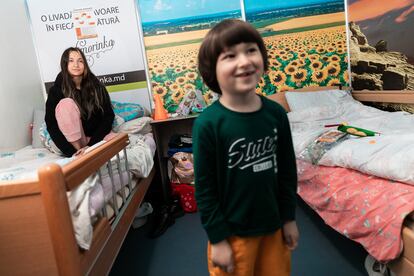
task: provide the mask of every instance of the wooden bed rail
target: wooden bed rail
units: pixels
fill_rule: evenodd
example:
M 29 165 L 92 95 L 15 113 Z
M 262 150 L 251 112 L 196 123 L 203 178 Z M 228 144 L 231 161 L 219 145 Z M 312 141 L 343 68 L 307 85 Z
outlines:
M 68 191 L 69 191 L 76 187 L 86 179 L 91 173 L 96 171 L 120 151 L 129 143 L 128 136 L 126 133 L 119 133 L 116 137 L 94 149 L 90 152 L 76 159 L 63 167 L 63 174 L 65 175 L 66 183 L 66 187 Z
M 403 90 L 399 91 L 395 91 L 387 90 L 385 91 L 353 91 L 352 96 L 357 100 L 363 102 L 374 102 L 391 103 L 414 104 L 414 91 L 405 91 Z
M 42 195 L 41 197 L 44 205 L 55 257 L 58 268 L 59 275 L 82 275 L 79 254 L 78 255 L 79 250 L 76 241 L 65 187 L 64 175 L 60 166 L 56 164 L 51 164 L 38 170 L 39 182 Z M 63 266 L 58 264 L 66 264 Z
M 63 167 L 53 163 L 43 167 L 38 171 L 41 196 L 44 207 L 57 266 L 59 275 L 85 275 L 90 271 L 111 236 L 112 229 L 108 219 L 104 217 L 100 218 L 94 228 L 93 239 L 90 250 L 86 251 L 81 251 L 78 246 L 75 237 L 74 229 L 67 197 L 67 192 L 78 186 L 89 176 L 96 171 L 120 151 L 122 151 L 129 142 L 127 134 L 119 134 L 116 137 L 75 160 Z

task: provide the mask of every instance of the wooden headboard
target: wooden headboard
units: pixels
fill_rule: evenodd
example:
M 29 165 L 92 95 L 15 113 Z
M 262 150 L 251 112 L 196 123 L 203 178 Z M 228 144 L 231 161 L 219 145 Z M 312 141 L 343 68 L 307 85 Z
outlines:
M 353 91 L 352 96 L 357 100 L 363 102 L 372 102 L 391 103 L 414 104 L 414 91 Z M 290 109 L 285 96 L 286 93 L 297 92 L 310 92 L 327 90 L 338 89 L 338 87 L 310 87 L 284 92 L 279 92 L 268 96 L 268 98 L 277 102 L 289 113 Z
M 385 91 L 353 91 L 352 94 L 355 99 L 362 102 L 374 102 L 389 103 L 410 104 L 414 104 L 414 91 L 408 91 L 403 90 L 395 91 L 387 90 Z

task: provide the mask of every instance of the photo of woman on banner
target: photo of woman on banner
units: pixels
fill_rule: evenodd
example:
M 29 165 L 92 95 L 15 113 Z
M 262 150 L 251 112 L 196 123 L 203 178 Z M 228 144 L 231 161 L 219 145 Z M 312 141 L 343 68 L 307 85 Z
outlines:
M 53 86 L 49 89 L 46 104 L 46 111 L 45 120 L 48 131 L 53 141 L 65 156 L 82 155 L 88 147 L 93 145 L 103 140 L 110 140 L 115 134 L 111 132 L 114 115 L 109 95 L 105 87 L 91 71 L 86 60 L 84 53 L 78 48 L 70 47 L 63 52 L 60 63 L 61 71 L 57 76 Z

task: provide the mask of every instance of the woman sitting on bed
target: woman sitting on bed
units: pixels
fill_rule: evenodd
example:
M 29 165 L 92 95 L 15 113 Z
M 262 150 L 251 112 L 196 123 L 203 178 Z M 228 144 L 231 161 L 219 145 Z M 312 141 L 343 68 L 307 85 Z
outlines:
M 91 71 L 86 61 L 85 55 L 80 49 L 71 47 L 65 50 L 62 55 L 60 63 L 61 71 L 57 76 L 53 86 L 49 91 L 46 103 L 46 111 L 45 120 L 48 131 L 53 141 L 65 156 L 80 155 L 84 153 L 87 147 L 103 140 L 108 140 L 114 135 L 111 131 L 114 115 L 109 95 L 106 89 Z

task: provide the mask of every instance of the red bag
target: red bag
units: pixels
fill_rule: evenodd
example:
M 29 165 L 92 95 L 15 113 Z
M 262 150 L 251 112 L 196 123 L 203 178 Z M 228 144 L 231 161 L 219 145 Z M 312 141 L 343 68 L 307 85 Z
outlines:
M 184 211 L 190 213 L 195 212 L 197 211 L 197 207 L 195 199 L 195 187 L 187 184 L 177 184 L 171 183 L 172 189 L 174 195 L 179 195 L 180 199 L 180 204 Z

